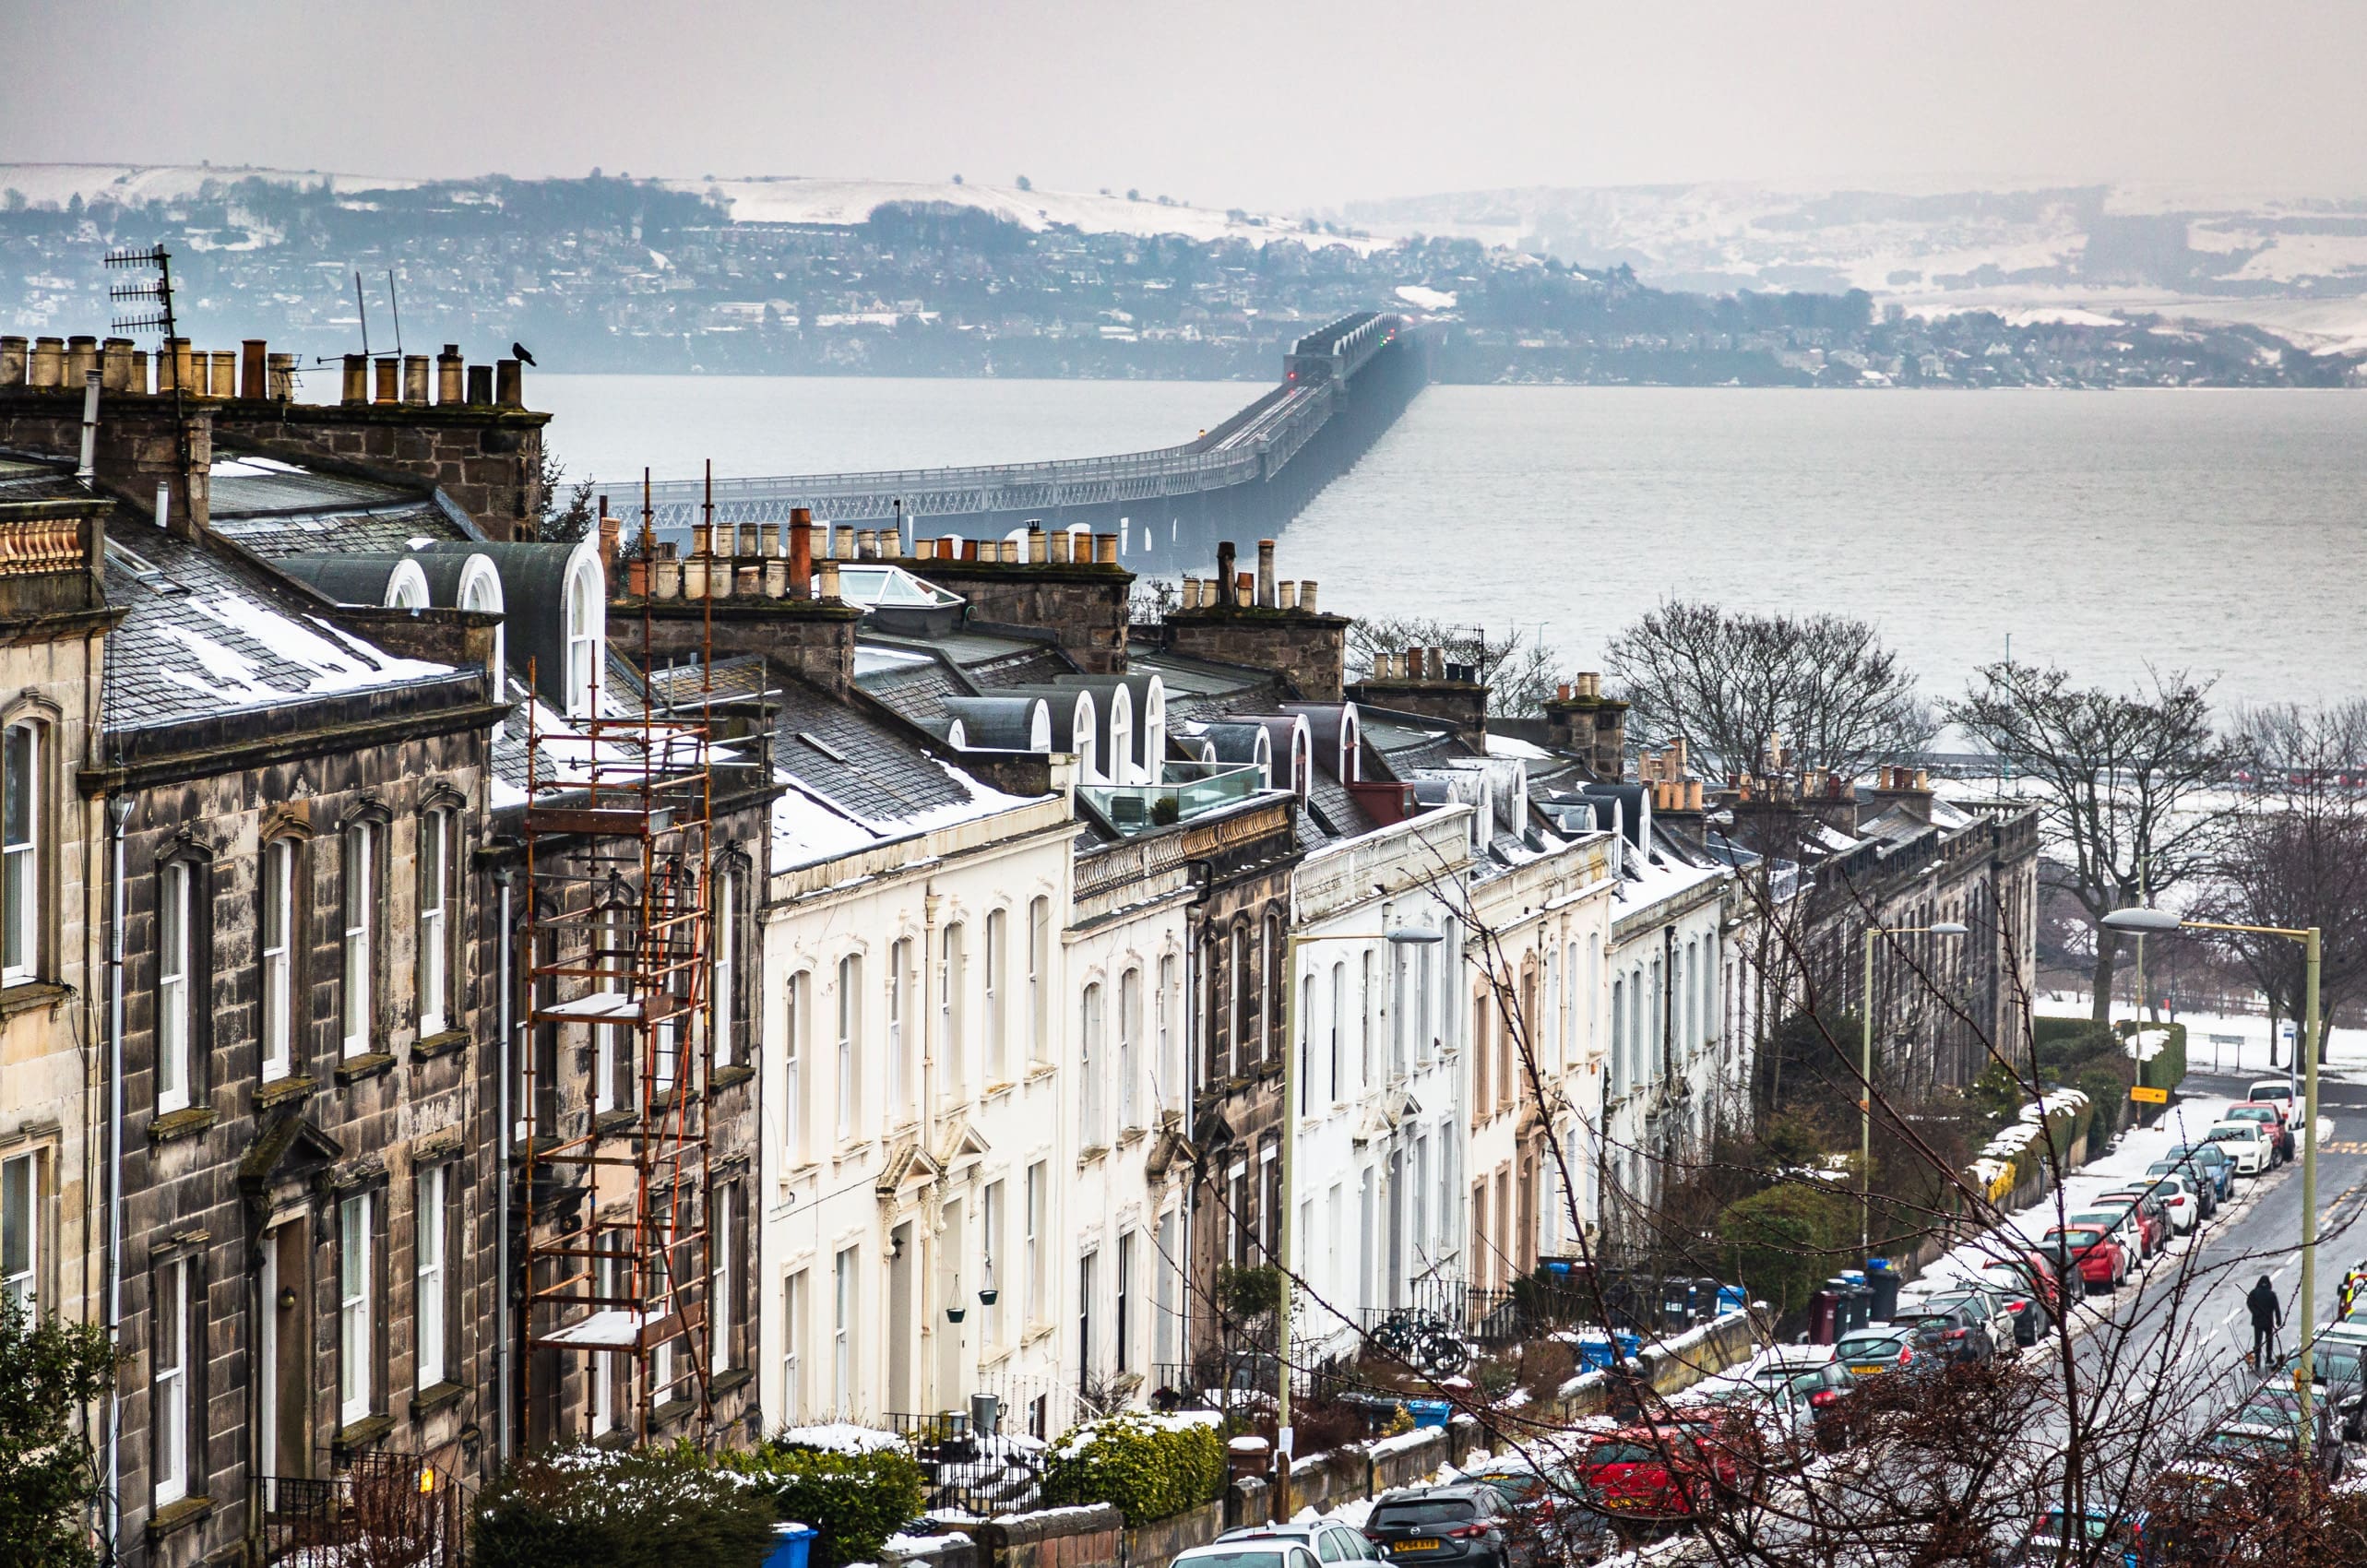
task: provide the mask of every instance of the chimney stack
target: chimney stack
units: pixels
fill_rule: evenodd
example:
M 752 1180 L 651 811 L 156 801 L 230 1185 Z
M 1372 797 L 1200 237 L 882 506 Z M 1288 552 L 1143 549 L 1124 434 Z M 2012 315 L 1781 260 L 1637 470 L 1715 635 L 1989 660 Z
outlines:
M 237 355 L 229 350 L 213 350 L 204 356 L 209 363 L 208 396 L 218 399 L 230 400 L 236 397 Z
M 522 377 L 522 362 L 513 357 L 497 360 L 495 402 L 503 408 L 523 408 Z
M 29 343 L 25 337 L 18 335 L 0 336 L 0 387 L 15 387 L 26 384 L 29 358 Z
M 244 399 L 258 400 L 268 398 L 268 340 L 259 339 L 249 339 L 242 341 L 239 396 Z
M 275 400 L 292 400 L 296 388 L 296 358 L 295 354 L 276 352 L 268 355 L 268 396 Z
M 606 496 L 600 498 L 598 528 L 599 548 L 604 582 L 612 582 L 621 535 L 621 520 L 609 514 Z
M 367 361 L 362 354 L 346 354 L 342 361 L 341 402 L 346 405 L 358 405 L 368 402 L 367 375 Z M 160 390 L 163 389 L 163 366 L 160 363 Z
M 65 357 L 63 339 L 54 337 L 41 337 L 34 339 L 29 362 L 29 385 L 36 390 L 58 390 L 63 384 Z
M 109 338 L 101 346 L 101 365 L 102 389 L 109 392 L 125 393 L 146 389 L 134 387 L 131 383 L 133 346 L 131 339 Z M 5 364 L 0 364 L 0 386 L 7 383 Z
M 789 540 L 789 596 L 795 600 L 806 600 L 812 597 L 813 556 L 811 510 L 803 506 L 791 509 Z
M 426 355 L 407 355 L 402 359 L 403 374 L 402 401 L 409 404 L 426 405 L 430 400 L 429 361 Z
M 1277 608 L 1275 561 L 1276 540 L 1268 538 L 1259 540 L 1257 544 L 1256 606 L 1262 609 Z
M 374 383 L 372 402 L 378 404 L 393 404 L 400 401 L 400 361 L 393 355 L 378 356 L 374 362 Z
M 67 389 L 79 390 L 84 386 L 88 373 L 98 367 L 98 345 L 96 338 L 87 334 L 69 338 L 66 348 L 65 386 Z
M 1216 581 L 1218 591 L 1218 608 L 1230 609 L 1236 607 L 1236 574 L 1235 569 L 1236 551 L 1232 541 L 1225 540 L 1218 544 Z
M 494 397 L 494 369 L 491 365 L 473 364 L 466 366 L 466 404 L 470 406 L 491 406 Z
M 457 344 L 446 343 L 436 360 L 437 402 L 446 405 L 458 405 L 465 400 L 466 362 Z

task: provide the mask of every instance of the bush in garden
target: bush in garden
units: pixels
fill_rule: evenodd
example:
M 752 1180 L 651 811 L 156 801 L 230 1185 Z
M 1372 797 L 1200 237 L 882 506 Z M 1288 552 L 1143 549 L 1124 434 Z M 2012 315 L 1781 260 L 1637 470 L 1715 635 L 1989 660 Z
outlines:
M 2129 1078 L 2112 1066 L 2096 1064 L 2081 1072 L 2076 1087 L 2089 1098 L 2093 1113 L 2088 1131 L 2088 1155 L 2091 1159 L 2102 1153 L 2104 1145 L 2123 1124 L 2128 1109 Z
M 672 1568 L 686 1562 L 726 1568 L 755 1568 L 772 1549 L 774 1511 L 765 1492 L 714 1467 L 707 1455 L 685 1443 L 668 1447 L 618 1452 L 584 1446 L 514 1462 L 479 1504 L 471 1524 L 471 1560 L 477 1568 Z
M 1856 1202 L 1818 1183 L 1798 1182 L 1776 1185 L 1731 1205 L 1719 1216 L 1717 1229 L 1720 1253 L 1732 1265 L 1731 1276 L 1756 1297 L 1771 1302 L 1780 1316 L 1802 1306 L 1831 1271 L 1833 1256 L 1856 1240 L 1860 1211 Z
M 888 1538 L 922 1515 L 926 1476 L 909 1451 L 883 1448 L 859 1452 L 816 1447 L 775 1437 L 752 1451 L 726 1452 L 718 1462 L 744 1477 L 769 1499 L 779 1518 L 807 1524 L 818 1532 L 810 1554 L 817 1568 L 839 1568 L 847 1562 L 874 1561 Z
M 1158 1417 L 1132 1411 L 1075 1428 L 1053 1448 L 1041 1483 L 1041 1499 L 1046 1507 L 1106 1503 L 1120 1508 L 1129 1527 L 1160 1520 L 1214 1501 L 1221 1494 L 1225 1477 L 1225 1442 L 1216 1425 L 1185 1418 Z

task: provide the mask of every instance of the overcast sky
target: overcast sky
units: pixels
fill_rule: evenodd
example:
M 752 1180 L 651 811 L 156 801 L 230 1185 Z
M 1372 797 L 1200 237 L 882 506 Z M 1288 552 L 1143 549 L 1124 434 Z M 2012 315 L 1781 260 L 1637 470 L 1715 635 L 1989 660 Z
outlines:
M 0 94 L 0 160 L 248 163 L 379 174 L 814 174 L 1006 182 L 1024 172 L 1047 188 L 1139 187 L 1215 207 L 1300 208 L 1364 197 L 1522 184 L 1609 184 L 1732 179 L 1818 184 L 1996 175 L 2133 179 L 2351 195 L 2367 189 L 2367 137 L 2358 134 L 2360 87 L 2367 78 L 2367 7 L 2360 1 L 2127 4 L 2083 0 L 1686 5 L 1676 0 L 1174 1 L 1008 0 L 958 5 L 801 0 L 588 0 L 579 4 L 225 0 L 196 6 L 87 0 L 0 0 L 9 84 Z

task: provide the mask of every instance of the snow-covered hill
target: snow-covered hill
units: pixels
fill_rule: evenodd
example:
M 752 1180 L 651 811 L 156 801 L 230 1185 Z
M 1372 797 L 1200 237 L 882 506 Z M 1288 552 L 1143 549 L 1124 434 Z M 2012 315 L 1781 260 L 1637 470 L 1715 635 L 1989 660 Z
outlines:
M 2255 323 L 2319 348 L 2367 342 L 2367 197 L 2138 184 L 1933 180 L 1814 189 L 1720 182 L 1646 187 L 1507 189 L 1348 204 L 1342 214 L 1355 226 L 1387 234 L 1453 234 L 1531 250 L 1590 267 L 1627 265 L 1655 286 L 1716 291 L 1747 289 L 1861 290 L 1921 314 L 1982 307 L 2064 313 L 2138 310 Z
M 0 193 L 20 196 L 28 206 L 65 208 L 77 196 L 86 205 L 103 198 L 130 208 L 196 196 L 209 181 L 226 184 L 250 179 L 291 186 L 318 187 L 326 180 L 338 194 L 416 188 L 421 180 L 232 165 L 149 165 L 82 163 L 0 163 Z

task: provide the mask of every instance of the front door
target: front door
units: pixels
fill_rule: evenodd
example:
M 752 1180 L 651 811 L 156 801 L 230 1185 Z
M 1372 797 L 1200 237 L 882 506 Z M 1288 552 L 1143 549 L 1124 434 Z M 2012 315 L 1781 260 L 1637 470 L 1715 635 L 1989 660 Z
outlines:
M 309 1474 L 311 1452 L 307 1394 L 311 1371 L 309 1225 L 301 1218 L 283 1223 L 266 1233 L 259 1271 L 258 1291 L 256 1458 L 264 1477 L 302 1477 Z

